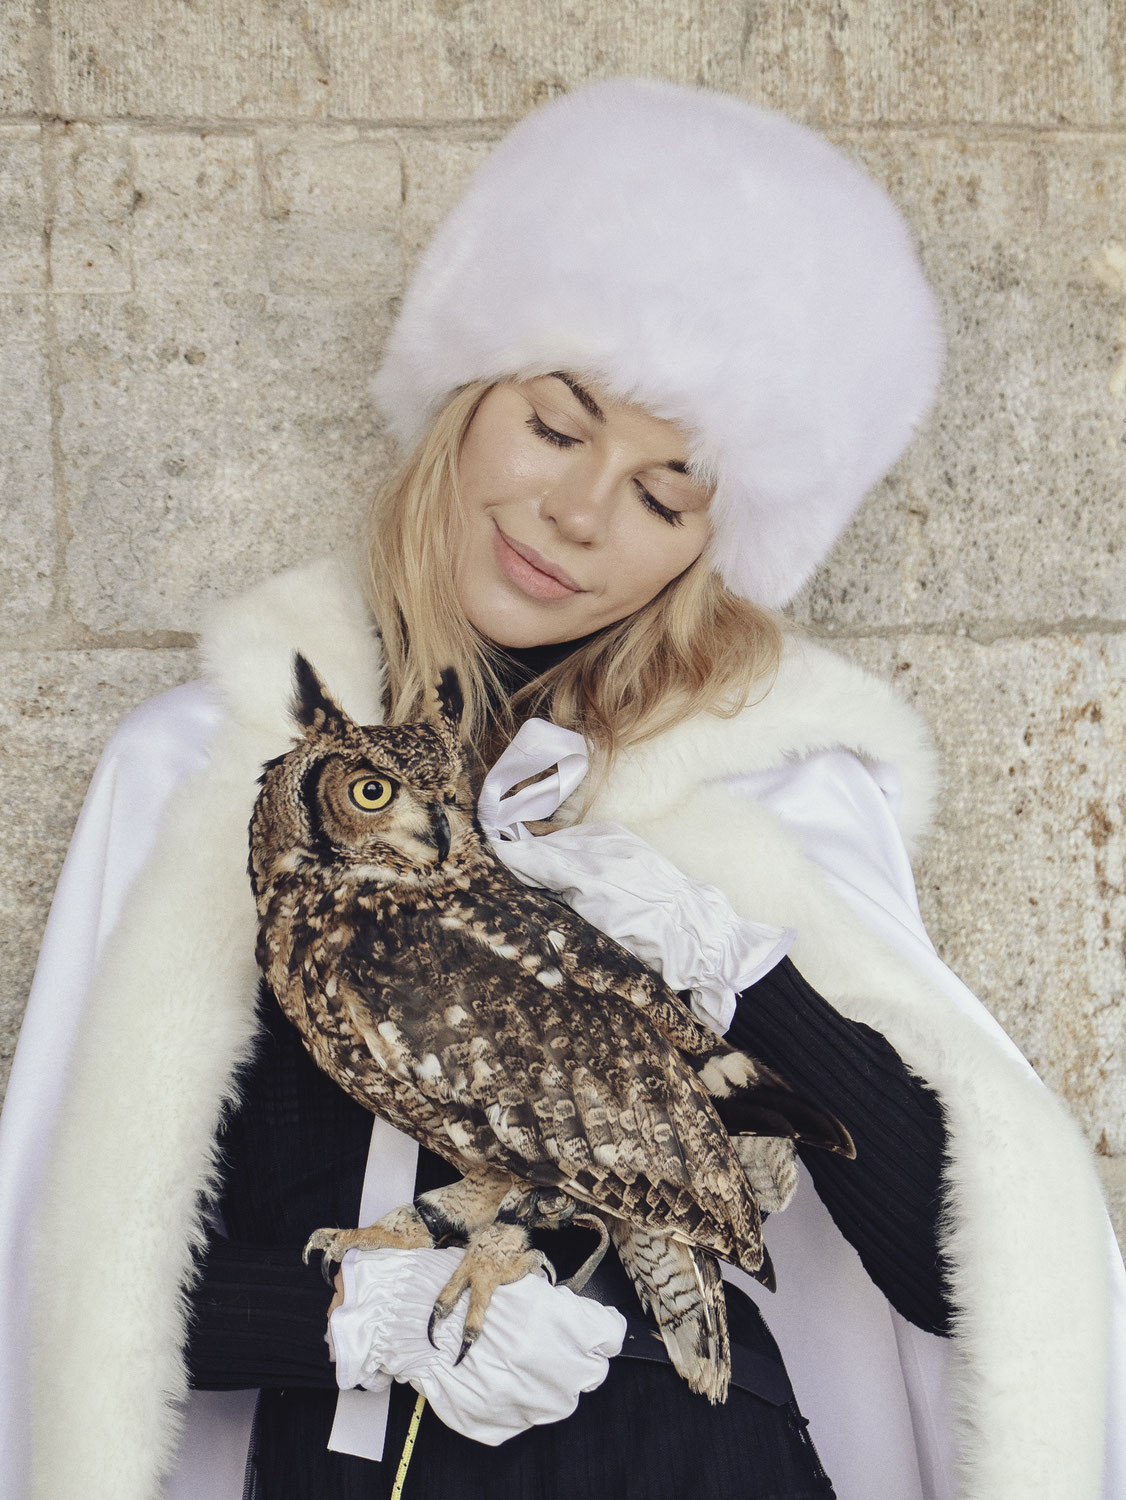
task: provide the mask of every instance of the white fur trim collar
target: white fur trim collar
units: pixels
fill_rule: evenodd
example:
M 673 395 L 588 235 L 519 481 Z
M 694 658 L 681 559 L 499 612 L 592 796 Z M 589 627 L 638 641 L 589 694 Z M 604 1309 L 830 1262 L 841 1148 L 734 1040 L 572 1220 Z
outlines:
M 614 816 L 626 822 L 651 818 L 678 804 L 695 785 L 726 776 L 772 769 L 786 759 L 829 748 L 846 748 L 868 761 L 894 764 L 903 785 L 896 816 L 909 847 L 914 847 L 929 826 L 937 782 L 936 759 L 930 734 L 919 714 L 882 681 L 797 632 L 788 633 L 779 672 L 767 690 L 732 719 L 703 714 L 622 755 L 612 776 Z M 232 714 L 249 726 L 289 734 L 287 711 L 295 648 L 307 655 L 347 711 L 362 723 L 379 720 L 382 661 L 378 637 L 365 602 L 358 572 L 351 564 L 327 558 L 280 573 L 215 609 L 203 636 L 204 658 Z

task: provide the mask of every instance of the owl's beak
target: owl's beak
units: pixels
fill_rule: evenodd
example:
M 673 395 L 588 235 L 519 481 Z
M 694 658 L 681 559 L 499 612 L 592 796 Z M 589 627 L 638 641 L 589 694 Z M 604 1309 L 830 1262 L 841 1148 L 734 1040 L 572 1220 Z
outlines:
M 449 853 L 451 845 L 451 831 L 446 813 L 441 806 L 435 806 L 432 813 L 432 821 L 431 825 L 432 839 L 437 852 L 438 863 L 444 862 Z

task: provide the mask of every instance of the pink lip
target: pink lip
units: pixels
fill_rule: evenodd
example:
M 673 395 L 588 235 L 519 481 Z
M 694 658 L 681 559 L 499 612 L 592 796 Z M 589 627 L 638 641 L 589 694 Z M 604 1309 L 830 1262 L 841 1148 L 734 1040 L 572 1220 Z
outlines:
M 561 600 L 584 591 L 563 569 L 552 563 L 527 544 L 517 542 L 505 534 L 495 522 L 494 549 L 499 564 L 510 581 L 523 592 L 542 600 Z

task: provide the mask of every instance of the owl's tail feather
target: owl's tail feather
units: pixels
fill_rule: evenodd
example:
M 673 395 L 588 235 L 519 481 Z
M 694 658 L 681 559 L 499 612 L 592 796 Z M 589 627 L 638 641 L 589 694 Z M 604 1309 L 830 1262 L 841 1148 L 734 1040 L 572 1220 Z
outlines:
M 726 1308 L 718 1262 L 712 1255 L 660 1233 L 615 1220 L 610 1223 L 611 1238 L 645 1309 L 653 1315 L 672 1363 L 689 1387 L 715 1404 L 726 1401 L 731 1367 Z
M 795 1092 L 781 1076 L 745 1052 L 719 1047 L 705 1058 L 691 1060 L 698 1068 L 700 1080 L 709 1091 L 720 1118 L 731 1135 L 753 1135 L 792 1139 L 854 1159 L 856 1150 L 848 1130 L 833 1114 Z

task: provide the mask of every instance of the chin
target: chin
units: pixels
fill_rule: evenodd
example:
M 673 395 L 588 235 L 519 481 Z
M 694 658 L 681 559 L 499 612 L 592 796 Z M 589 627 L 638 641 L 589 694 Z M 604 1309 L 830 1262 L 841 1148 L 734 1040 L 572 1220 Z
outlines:
M 466 619 L 481 636 L 498 646 L 519 649 L 551 644 L 578 638 L 598 628 L 599 622 L 578 619 L 569 608 L 565 616 L 548 604 L 541 604 L 521 596 L 511 598 L 502 587 L 495 591 L 482 589 L 462 592 L 459 602 Z
M 504 613 L 486 612 L 467 613 L 468 622 L 487 640 L 500 647 L 512 649 L 524 649 L 567 641 L 589 633 L 595 626 L 564 626 L 544 620 L 519 621 Z

